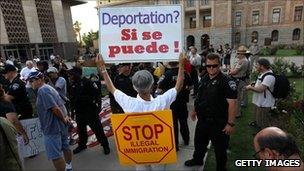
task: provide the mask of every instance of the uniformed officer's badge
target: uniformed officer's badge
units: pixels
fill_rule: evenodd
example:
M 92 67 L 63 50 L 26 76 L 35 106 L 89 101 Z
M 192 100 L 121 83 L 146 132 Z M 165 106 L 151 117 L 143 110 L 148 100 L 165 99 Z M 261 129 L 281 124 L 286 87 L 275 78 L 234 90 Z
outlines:
M 212 85 L 215 85 L 217 82 L 217 80 L 213 80 Z
M 12 85 L 12 89 L 15 90 L 19 88 L 19 84 L 15 83 Z
M 229 81 L 228 83 L 230 88 L 235 91 L 237 89 L 237 85 L 236 85 L 235 81 Z

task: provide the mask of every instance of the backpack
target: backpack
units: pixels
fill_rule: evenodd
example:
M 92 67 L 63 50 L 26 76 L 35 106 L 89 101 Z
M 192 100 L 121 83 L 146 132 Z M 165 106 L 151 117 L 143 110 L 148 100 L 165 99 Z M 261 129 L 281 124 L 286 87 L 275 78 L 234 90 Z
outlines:
M 285 75 L 280 75 L 272 73 L 265 73 L 260 80 L 263 82 L 263 80 L 267 75 L 271 75 L 275 77 L 275 81 L 273 93 L 268 87 L 266 88 L 270 91 L 274 98 L 285 98 L 289 95 L 290 91 L 290 85 L 289 81 Z M 266 93 L 264 93 L 264 96 L 266 96 Z

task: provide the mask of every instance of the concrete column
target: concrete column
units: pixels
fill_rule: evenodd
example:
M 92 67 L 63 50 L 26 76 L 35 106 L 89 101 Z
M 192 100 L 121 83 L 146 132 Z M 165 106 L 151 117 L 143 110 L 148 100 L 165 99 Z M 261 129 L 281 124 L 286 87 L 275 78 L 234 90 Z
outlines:
M 197 30 L 200 26 L 200 10 L 199 9 L 200 1 L 198 0 L 195 1 L 196 16 L 196 28 Z
M 39 45 L 37 44 L 35 44 L 35 49 L 37 58 L 38 57 L 40 57 Z
M 0 46 L 0 55 L 1 57 L 5 57 L 4 49 L 3 46 Z

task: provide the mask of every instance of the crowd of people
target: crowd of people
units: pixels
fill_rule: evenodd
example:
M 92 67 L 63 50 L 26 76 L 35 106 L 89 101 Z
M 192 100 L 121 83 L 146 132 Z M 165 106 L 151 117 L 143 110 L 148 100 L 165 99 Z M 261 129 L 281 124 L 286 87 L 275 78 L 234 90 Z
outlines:
M 226 166 L 230 135 L 234 132 L 234 128 L 237 118 L 243 117 L 242 109 L 248 105 L 247 98 L 247 91 L 253 91 L 253 121 L 248 124 L 261 130 L 254 139 L 254 147 L 261 159 L 268 157 L 267 152 L 272 155 L 273 159 L 287 159 L 291 157 L 299 158 L 299 151 L 291 137 L 278 128 L 271 127 L 269 111 L 276 104 L 271 92 L 274 88 L 275 80 L 274 76 L 266 73 L 272 73 L 269 61 L 265 59 L 258 59 L 259 48 L 255 40 L 253 45 L 249 48 L 243 45 L 234 50 L 230 48 L 229 44 L 225 44 L 225 50 L 221 44 L 217 50 L 211 45 L 198 54 L 196 47 L 191 46 L 185 54 L 181 53 L 178 62 L 138 63 L 122 63 L 118 65 L 106 65 L 99 54 L 93 59 L 99 71 L 99 75 L 92 74 L 89 78 L 83 77 L 81 66 L 84 61 L 76 61 L 74 68 L 68 68 L 60 57 L 56 56 L 50 57 L 51 61 L 31 60 L 26 61 L 24 68 L 18 67 L 9 61 L 2 60 L 0 79 L 0 116 L 7 119 L 16 128 L 17 132 L 23 139 L 25 144 L 28 143 L 28 137 L 19 120 L 33 118 L 36 110 L 41 124 L 46 152 L 48 159 L 52 160 L 54 167 L 59 171 L 72 169 L 72 153 L 76 155 L 87 148 L 87 125 L 91 128 L 102 147 L 105 155 L 110 153 L 109 141 L 105 135 L 98 115 L 101 108 L 101 87 L 100 80 L 104 81 L 109 92 L 112 113 L 121 113 L 144 112 L 168 109 L 172 109 L 176 151 L 179 151 L 179 132 L 181 133 L 183 144 L 187 146 L 190 142 L 190 132 L 188 124 L 188 115 L 193 121 L 197 120 L 194 136 L 194 153 L 192 159 L 185 161 L 184 165 L 188 167 L 203 165 L 207 147 L 210 140 L 214 148 L 216 159 L 216 168 L 220 171 L 227 170 Z M 74 143 L 70 131 L 72 119 L 76 121 L 79 138 L 77 147 L 71 151 L 69 145 Z M 165 170 L 165 165 L 137 165 L 136 170 Z M 270 137 L 265 135 L 270 135 L 282 141 L 280 145 L 291 143 L 293 146 L 284 146 L 286 151 L 280 151 L 283 147 L 272 144 L 274 140 L 264 140 Z M 259 77 L 254 83 L 250 83 L 250 74 L 253 70 L 259 71 Z M 194 99 L 194 110 L 189 112 L 187 104 L 191 95 Z M 233 52 L 236 57 L 232 63 Z M 9 125 L 9 123 L 3 121 L 3 125 Z M 13 150 L 12 156 L 16 156 Z

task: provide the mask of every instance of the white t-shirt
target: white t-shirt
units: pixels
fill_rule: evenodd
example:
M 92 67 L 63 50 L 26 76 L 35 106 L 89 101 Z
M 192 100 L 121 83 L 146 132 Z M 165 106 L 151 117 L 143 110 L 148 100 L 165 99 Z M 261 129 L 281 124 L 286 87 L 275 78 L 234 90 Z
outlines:
M 165 93 L 154 98 L 151 95 L 151 101 L 146 101 L 142 99 L 138 94 L 136 98 L 127 95 L 121 91 L 117 89 L 115 90 L 114 94 L 114 98 L 126 113 L 139 112 L 157 111 L 158 110 L 170 109 L 170 105 L 175 101 L 177 94 L 176 88 L 172 88 L 165 92 Z
M 252 102 L 259 107 L 273 107 L 275 103 L 275 99 L 271 93 L 268 89 L 265 90 L 266 94 L 266 98 L 264 95 L 264 92 L 258 93 L 259 92 L 254 92 L 253 94 L 253 98 Z M 255 87 L 256 87 L 261 84 L 265 85 L 265 86 L 269 87 L 270 90 L 273 91 L 275 82 L 275 77 L 271 75 L 268 75 L 264 77 L 263 82 L 261 82 L 261 79 L 263 75 L 270 72 L 272 73 L 272 71 L 270 70 L 266 72 L 261 74 L 258 78 L 256 82 Z

